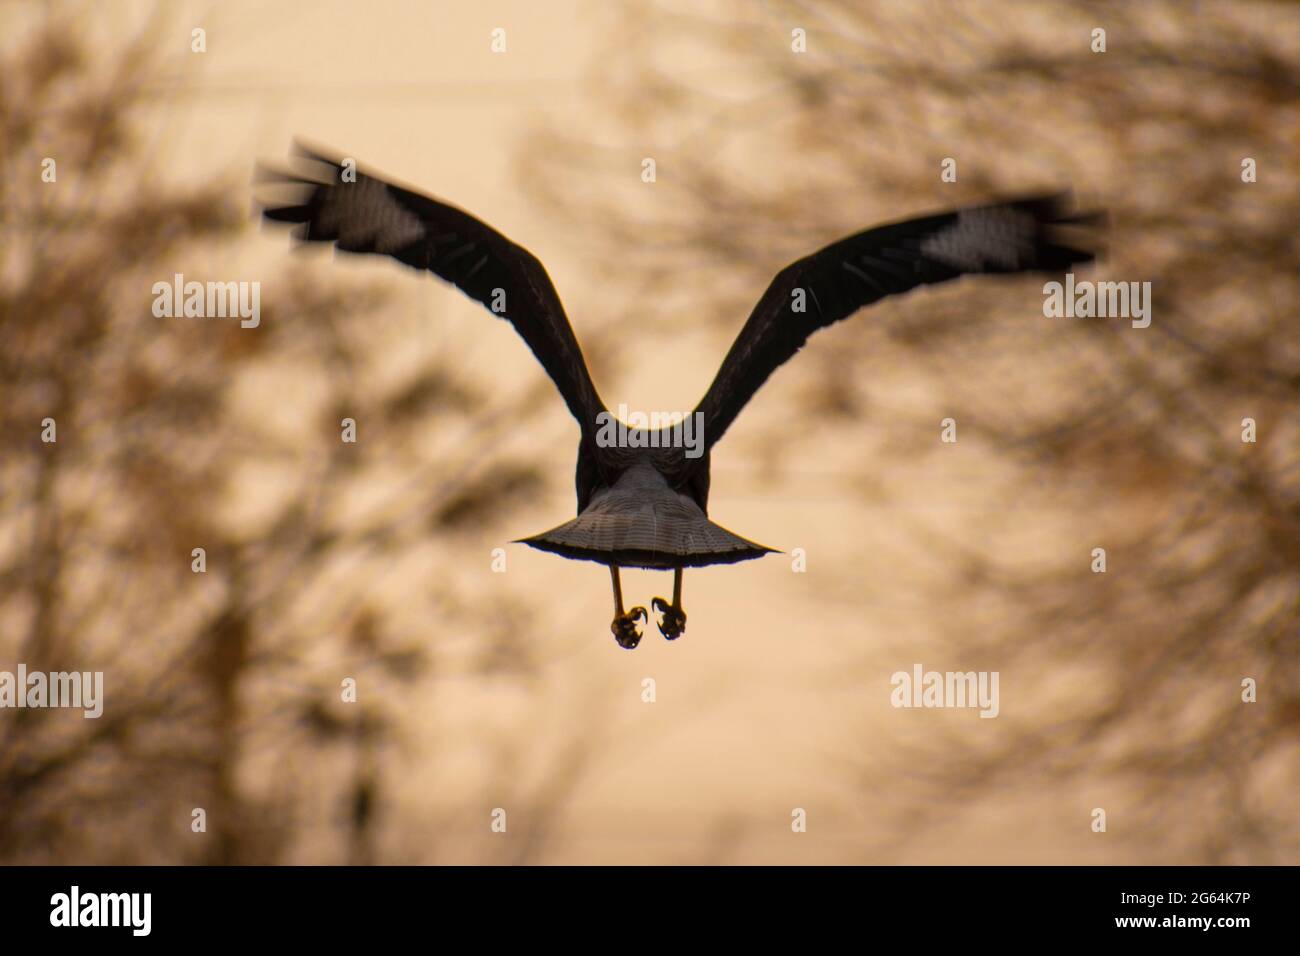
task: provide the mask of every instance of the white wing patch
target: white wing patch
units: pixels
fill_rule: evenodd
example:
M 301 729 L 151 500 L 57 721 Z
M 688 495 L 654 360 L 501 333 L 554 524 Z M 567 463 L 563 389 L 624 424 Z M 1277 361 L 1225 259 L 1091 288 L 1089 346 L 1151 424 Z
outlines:
M 319 223 L 323 230 L 336 233 L 341 244 L 348 246 L 371 241 L 376 252 L 387 253 L 400 249 L 424 235 L 425 229 L 420 219 L 396 201 L 382 182 L 367 178 L 360 178 L 355 182 L 338 184 L 327 193 L 328 198 L 319 212 Z
M 1031 213 L 1005 207 L 959 210 L 956 222 L 925 240 L 919 248 L 923 255 L 965 272 L 979 272 L 990 266 L 1015 270 L 1032 263 L 1037 222 Z

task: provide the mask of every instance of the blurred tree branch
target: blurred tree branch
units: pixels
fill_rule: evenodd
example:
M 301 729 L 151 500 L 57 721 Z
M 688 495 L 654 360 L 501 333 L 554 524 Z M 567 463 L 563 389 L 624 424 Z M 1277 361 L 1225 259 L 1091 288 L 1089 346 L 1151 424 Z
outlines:
M 615 288 L 624 288 L 623 250 L 636 247 L 660 296 L 630 294 L 645 324 L 683 332 L 706 320 L 721 353 L 771 276 L 788 262 L 866 224 L 1006 193 L 1072 184 L 1112 213 L 1111 252 L 1098 277 L 1153 283 L 1155 320 L 1146 331 L 1108 320 L 1043 320 L 1034 283 L 974 283 L 880 304 L 819 339 L 754 402 L 723 454 L 761 456 L 776 475 L 822 432 L 867 452 L 841 482 L 850 500 L 877 501 L 892 473 L 931 467 L 917 435 L 958 409 L 964 438 L 1016 465 L 1017 473 L 984 491 L 981 510 L 960 527 L 897 516 L 945 567 L 897 569 L 894 583 L 943 616 L 924 659 L 1002 671 L 1028 699 L 998 720 L 899 732 L 892 748 L 858 770 L 872 810 L 898 813 L 900 843 L 958 810 L 1013 794 L 1025 800 L 1050 782 L 1060 816 L 1087 830 L 1076 793 L 1088 781 L 1131 808 L 1127 846 L 1170 862 L 1295 862 L 1300 854 L 1300 818 L 1294 801 L 1300 724 L 1300 343 L 1292 329 L 1300 288 L 1299 197 L 1292 185 L 1300 175 L 1300 8 L 1286 3 L 1088 4 L 793 3 L 723 4 L 677 16 L 657 5 L 611 16 L 598 74 L 629 151 L 588 142 L 562 128 L 540 129 L 527 174 L 551 209 L 589 233 L 593 261 Z M 651 154 L 661 170 L 650 199 L 580 193 L 578 179 L 632 166 Z M 693 87 L 684 58 L 748 80 L 725 97 Z M 797 380 L 799 408 L 783 410 L 773 391 Z M 861 580 L 844 568 L 843 601 L 863 600 Z M 1089 549 L 1106 546 L 1110 572 L 1090 574 Z M 940 182 L 940 158 L 958 158 L 958 183 Z M 1261 702 L 1242 704 L 1239 684 L 1257 678 Z M 791 29 L 807 29 L 808 53 L 791 54 Z M 1258 444 L 1239 440 L 1245 417 L 1259 422 Z M 1108 52 L 1090 52 L 1090 31 L 1106 28 Z M 1243 158 L 1258 161 L 1259 182 L 1242 182 Z M 870 662 L 864 687 L 888 686 Z M 886 432 L 864 442 L 862 418 Z
M 0 74 L 0 444 L 0 669 L 105 671 L 105 710 L 96 721 L 74 711 L 27 709 L 0 711 L 0 861 L 47 863 L 266 863 L 310 859 L 430 862 L 440 847 L 410 845 L 416 821 L 397 812 L 404 765 L 452 729 L 422 724 L 414 704 L 423 687 L 505 686 L 535 702 L 539 662 L 521 641 L 523 609 L 508 598 L 486 604 L 466 596 L 451 572 L 463 550 L 501 539 L 512 514 L 547 488 L 535 463 L 505 448 L 504 437 L 539 414 L 549 382 L 504 398 L 432 348 L 404 378 L 374 371 L 401 329 L 386 286 L 341 283 L 326 267 L 300 264 L 268 286 L 259 327 L 212 319 L 160 319 L 150 314 L 150 287 L 176 273 L 226 280 L 247 226 L 246 189 L 235 174 L 174 191 L 159 184 L 142 100 L 175 65 L 160 61 L 157 18 L 126 46 L 99 51 L 63 10 L 11 28 Z M 471 728 L 485 756 L 498 735 L 513 736 L 539 780 L 536 810 L 548 818 L 597 754 L 577 720 L 551 774 L 551 752 L 531 740 L 527 712 L 507 728 L 483 721 Z M 393 600 L 376 593 L 400 567 L 419 567 L 420 591 Z M 433 794 L 417 814 L 450 814 L 449 799 L 465 801 L 487 820 L 486 796 Z M 365 440 L 353 446 L 338 440 L 343 416 L 363 422 Z M 391 495 L 361 495 L 392 470 L 407 476 Z M 344 675 L 361 686 L 356 705 L 339 700 Z M 533 795 L 520 789 L 514 813 L 526 821 Z M 57 180 L 41 182 L 42 158 L 57 159 Z M 39 440 L 44 418 L 57 422 L 57 442 Z M 205 549 L 206 572 L 191 573 L 192 549 Z M 193 808 L 206 811 L 207 833 L 191 831 Z M 425 608 L 418 630 L 396 612 Z M 522 861 L 542 850 L 536 841 L 516 849 Z M 435 441 L 454 422 L 457 441 Z M 430 575 L 429 541 L 438 545 Z

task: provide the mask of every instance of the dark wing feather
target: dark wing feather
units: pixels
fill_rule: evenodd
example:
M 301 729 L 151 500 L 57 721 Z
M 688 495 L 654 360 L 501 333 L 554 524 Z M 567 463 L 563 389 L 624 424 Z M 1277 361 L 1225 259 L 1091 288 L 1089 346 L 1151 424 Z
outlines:
M 1024 198 L 957 210 L 870 229 L 846 238 L 788 266 L 777 275 L 749 317 L 696 410 L 703 413 L 703 435 L 709 448 L 721 438 L 745 405 L 776 369 L 793 356 L 813 332 L 846 318 L 867 304 L 920 286 L 945 282 L 966 274 L 1031 272 L 1060 273 L 1074 264 L 1093 260 L 1092 252 L 1070 244 L 1061 227 L 1097 221 L 1098 215 L 1072 213 L 1068 193 Z M 797 311 L 796 290 L 802 290 L 802 311 Z
M 554 286 L 538 258 L 471 215 L 455 207 L 358 171 L 354 181 L 343 181 L 341 163 L 298 145 L 299 162 L 294 172 L 271 172 L 263 180 L 294 192 L 292 202 L 265 205 L 263 215 L 269 220 L 298 224 L 295 236 L 307 242 L 331 242 L 345 252 L 386 254 L 411 267 L 432 272 L 486 307 L 505 306 L 492 314 L 510 321 L 551 377 L 586 436 L 594 431 L 597 414 L 603 409 L 578 344 Z

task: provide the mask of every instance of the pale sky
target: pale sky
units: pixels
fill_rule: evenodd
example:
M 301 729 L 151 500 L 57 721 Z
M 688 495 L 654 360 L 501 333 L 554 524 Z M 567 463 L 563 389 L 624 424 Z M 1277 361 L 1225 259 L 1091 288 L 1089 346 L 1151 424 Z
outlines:
M 509 545 L 509 573 L 490 574 L 490 540 L 465 562 L 464 576 L 486 601 L 500 588 L 541 606 L 537 639 L 548 662 L 541 696 L 546 711 L 526 719 L 547 734 L 563 734 L 565 706 L 592 690 L 611 701 L 612 752 L 599 760 L 563 825 L 570 838 L 554 848 L 558 861 L 689 860 L 712 822 L 726 814 L 742 820 L 746 838 L 740 859 L 769 862 L 868 861 L 858 849 L 879 832 L 872 794 L 853 791 L 846 763 L 897 731 L 902 721 L 933 717 L 889 708 L 889 674 L 926 659 L 923 649 L 937 625 L 934 611 L 899 595 L 892 584 L 933 570 L 907 529 L 915 519 L 953 526 L 990 505 L 971 485 L 996 488 L 1001 473 L 974 447 L 947 471 L 916 463 L 877 476 L 888 495 L 875 505 L 849 492 L 860 454 L 814 436 L 784 482 L 765 483 L 742 420 L 714 454 L 710 516 L 721 525 L 780 550 L 805 549 L 808 571 L 796 575 L 789 555 L 686 573 L 687 635 L 669 646 L 650 624 L 637 652 L 619 651 L 609 635 L 610 593 L 605 568 Z M 159 92 L 154 147 L 159 174 L 181 182 L 221 172 L 252 171 L 255 161 L 282 159 L 295 135 L 336 149 L 369 167 L 468 209 L 535 252 L 549 269 L 579 336 L 607 303 L 585 277 L 581 246 L 548 225 L 516 182 L 513 163 L 527 129 L 547 119 L 637 157 L 644 144 L 623 142 L 588 109 L 589 59 L 606 13 L 586 2 L 231 2 L 163 4 L 186 88 Z M 507 381 L 534 381 L 544 374 L 505 323 L 494 323 L 453 289 L 375 258 L 339 267 L 400 285 L 413 303 L 451 325 L 466 364 L 492 367 Z M 656 338 L 598 387 L 608 405 L 689 409 L 703 391 L 728 343 L 709 336 L 687 345 Z M 957 839 L 940 831 L 894 858 L 909 861 L 1048 861 L 1061 846 L 1032 838 L 1055 832 L 1057 808 L 1035 816 L 1009 803 L 960 826 Z M 577 432 L 557 396 L 535 435 L 525 436 L 555 474 L 550 497 L 521 517 L 514 538 L 532 534 L 572 517 L 571 479 Z M 456 767 L 470 774 L 479 744 L 468 721 L 465 735 L 429 758 L 409 752 L 403 810 L 417 816 L 427 794 L 447 792 Z M 286 234 L 268 230 L 240 255 L 241 278 L 271 278 L 290 261 Z M 669 574 L 627 570 L 623 588 L 633 604 L 671 590 Z M 760 415 L 794 394 L 795 376 L 777 375 L 745 414 Z M 688 63 L 722 104 L 746 78 Z M 486 702 L 423 699 L 416 684 L 411 708 L 441 718 L 449 707 L 472 714 Z M 154 4 L 111 2 L 114 26 L 119 37 Z M 818 576 L 819 568 L 856 582 L 855 592 L 834 597 Z M 792 808 L 808 810 L 809 833 L 790 833 Z M 190 54 L 190 30 L 205 28 L 207 52 Z M 507 54 L 490 52 L 491 30 L 507 30 Z M 606 184 L 610 190 L 635 189 L 640 169 L 630 162 L 626 182 Z M 657 702 L 641 702 L 643 679 L 656 680 Z M 1083 827 L 1071 851 L 1077 860 L 1090 850 Z M 833 331 L 814 340 L 810 348 L 834 349 Z M 864 446 L 882 423 L 862 425 Z M 523 706 L 491 698 L 488 707 Z

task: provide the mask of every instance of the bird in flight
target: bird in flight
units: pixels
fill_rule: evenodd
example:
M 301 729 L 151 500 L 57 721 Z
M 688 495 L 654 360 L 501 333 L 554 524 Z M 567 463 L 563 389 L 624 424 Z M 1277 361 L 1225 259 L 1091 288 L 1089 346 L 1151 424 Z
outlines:
M 1032 195 L 947 211 L 875 227 L 843 238 L 779 271 L 753 310 L 692 416 L 702 427 L 702 443 L 688 456 L 678 432 L 629 429 L 636 436 L 620 443 L 602 440 L 602 425 L 611 419 L 594 386 L 575 335 L 548 274 L 537 257 L 465 211 L 358 169 L 354 164 L 297 144 L 291 168 L 262 177 L 288 198 L 263 203 L 265 219 L 294 225 L 298 240 L 333 244 L 343 252 L 382 254 L 440 277 L 512 324 L 553 381 L 580 428 L 576 467 L 577 517 L 520 542 L 569 558 L 608 565 L 615 607 L 611 630 L 620 647 L 636 648 L 648 617 L 645 607 L 623 608 L 620 567 L 674 570 L 673 598 L 653 598 L 660 633 L 670 641 L 684 633 L 683 569 L 750 560 L 774 551 L 725 529 L 707 518 L 711 451 L 762 384 L 816 332 L 883 298 L 971 274 L 1060 273 L 1094 258 L 1084 235 L 1073 230 L 1099 218 L 1075 211 L 1068 193 Z

